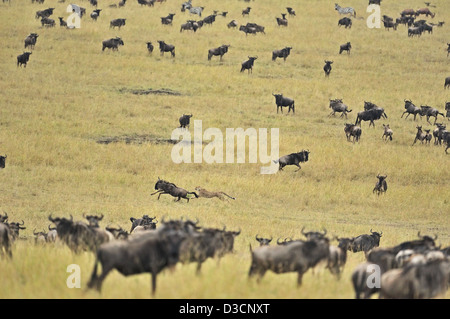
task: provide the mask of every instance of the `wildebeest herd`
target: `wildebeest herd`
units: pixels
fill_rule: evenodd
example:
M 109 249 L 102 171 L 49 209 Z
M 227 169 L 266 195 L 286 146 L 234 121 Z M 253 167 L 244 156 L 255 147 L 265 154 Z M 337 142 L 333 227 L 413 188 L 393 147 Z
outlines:
M 435 242 L 436 238 L 418 235 L 419 239 L 387 248 L 379 247 L 382 233 L 375 232 L 353 237 L 327 237 L 327 232 L 308 232 L 301 231 L 305 239 L 285 240 L 270 247 L 270 240 L 255 236 L 261 247 L 254 249 L 250 246 L 251 264 L 248 273 L 249 277 L 257 276 L 260 281 L 267 270 L 277 273 L 294 272 L 298 273 L 297 284 L 301 286 L 303 274 L 321 264 L 339 279 L 346 262 L 348 252 L 364 252 L 367 262 L 355 269 L 352 278 L 356 298 L 366 298 L 375 293 L 388 298 L 433 298 L 445 292 L 450 278 L 449 248 L 439 248 Z M 186 220 L 162 220 L 157 227 L 157 218 L 145 215 L 138 219 L 130 216 L 132 227 L 130 233 L 119 227 L 100 228 L 99 223 L 105 216 L 85 216 L 87 222 L 49 215 L 48 219 L 54 226 L 48 225 L 49 231 L 33 232 L 37 242 L 51 243 L 59 240 L 77 254 L 86 250 L 95 253 L 96 259 L 88 287 L 100 290 L 103 282 L 110 271 L 115 269 L 126 276 L 141 273 L 150 273 L 152 277 L 152 293 L 156 292 L 156 277 L 163 269 L 172 267 L 179 263 L 196 262 L 198 273 L 207 258 L 219 258 L 233 251 L 234 240 L 241 232 L 199 226 L 198 221 Z M 450 145 L 450 134 L 443 123 L 437 123 L 438 116 L 450 118 L 450 102 L 446 102 L 447 115 L 430 106 L 415 107 L 411 100 L 405 100 L 405 112 L 401 115 L 426 117 L 427 123 L 432 116 L 436 127 L 433 133 L 436 145 L 447 144 L 446 153 Z M 357 113 L 355 124 L 345 124 L 344 130 L 348 141 L 359 142 L 361 138 L 361 122 L 369 122 L 368 127 L 375 126 L 375 121 L 388 118 L 385 111 L 373 103 L 364 101 L 364 110 Z M 19 230 L 24 228 L 24 222 L 8 222 L 8 215 L 0 216 L 0 242 L 2 251 L 12 258 L 12 243 L 18 238 Z M 197 193 L 158 179 L 153 195 L 169 194 L 178 200 L 182 199 L 198 198 Z M 281 171 L 287 164 L 299 167 L 309 159 L 309 149 L 281 157 L 275 161 Z M 381 269 L 381 288 L 369 288 L 365 285 L 370 265 L 378 265 Z M 199 21 L 189 20 L 179 29 L 197 31 L 204 23 L 213 24 L 217 13 Z M 294 99 L 273 93 L 277 109 L 287 107 L 289 112 L 295 113 Z M 330 100 L 331 117 L 337 112 L 346 117 L 352 110 L 339 99 Z M 415 25 L 414 19 L 408 19 L 408 36 L 419 35 L 430 25 L 422 21 Z M 119 36 L 102 41 L 102 52 L 107 48 L 116 51 L 125 44 Z M 265 34 L 264 27 L 249 22 L 238 29 L 248 35 Z M 50 17 L 54 8 L 36 12 L 36 19 L 40 17 L 42 26 L 55 26 Z M 417 125 L 417 133 L 413 142 L 429 143 L 432 136 L 429 129 L 422 131 L 422 126 Z M 208 49 L 208 61 L 215 55 L 222 61 L 230 44 Z M 272 51 L 272 62 L 281 57 L 285 62 L 293 47 L 286 46 L 282 49 Z M 372 191 L 379 195 L 387 191 L 386 176 L 377 175 L 378 181 Z M 190 0 L 182 5 L 182 10 L 201 17 L 205 7 L 193 7 Z M 252 73 L 257 56 L 248 56 L 248 60 L 242 63 L 240 72 Z M 161 55 L 168 51 L 175 58 L 175 45 L 158 40 Z M 38 38 L 38 33 L 31 33 L 25 40 L 25 49 L 33 50 Z M 17 57 L 17 65 L 26 67 L 32 53 L 25 52 Z M 383 139 L 393 141 L 393 132 L 389 125 L 383 124 Z M 126 19 L 121 18 L 110 21 L 110 29 L 124 27 Z M 189 129 L 189 120 L 192 114 L 183 116 L 179 119 L 180 127 Z M 357 15 L 351 8 L 341 8 L 337 3 L 335 9 L 341 14 Z M 338 25 L 350 29 L 353 21 L 349 18 L 339 19 Z M 166 17 L 160 17 L 163 25 L 172 25 L 175 14 L 170 14 Z M 282 12 L 282 18 L 275 18 L 278 26 L 288 27 L 286 14 Z M 333 61 L 325 60 L 324 72 L 326 76 L 330 76 Z M 429 15 L 423 10 L 410 15 L 406 9 L 400 17 L 416 17 L 422 14 Z M 347 42 L 339 47 L 339 54 L 345 51 L 350 55 L 351 43 Z M 92 20 L 98 20 L 101 9 L 95 9 L 91 15 Z M 154 1 L 139 0 L 138 4 L 152 6 Z M 387 29 L 391 26 L 389 17 L 384 17 L 383 23 Z M 6 155 L 0 157 L 0 168 L 5 168 Z M 242 16 L 249 16 L 252 8 L 248 7 L 242 11 Z M 149 53 L 153 51 L 152 42 L 145 42 Z M 233 20 L 228 24 L 228 28 L 239 26 Z M 450 87 L 450 78 L 446 78 L 444 88 Z M 430 281 L 426 275 L 431 272 L 435 275 Z M 295 16 L 295 12 L 290 7 L 289 16 Z M 336 246 L 331 245 L 332 240 L 338 241 Z M 97 272 L 99 263 L 103 272 Z M 392 27 L 396 30 L 398 23 L 394 23 Z M 126 2 L 121 1 L 119 8 Z

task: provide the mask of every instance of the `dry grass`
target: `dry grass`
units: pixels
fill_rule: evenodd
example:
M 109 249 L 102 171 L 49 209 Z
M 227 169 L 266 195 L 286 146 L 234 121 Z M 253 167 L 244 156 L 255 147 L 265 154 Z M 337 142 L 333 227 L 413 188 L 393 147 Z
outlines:
M 249 244 L 255 247 L 255 234 L 277 238 L 300 237 L 300 228 L 321 229 L 340 236 L 355 236 L 373 229 L 383 231 L 381 245 L 385 247 L 416 238 L 417 231 L 439 235 L 438 243 L 446 247 L 450 244 L 449 159 L 442 147 L 413 144 L 417 124 L 434 129 L 425 119 L 401 119 L 404 99 L 437 107 L 441 112 L 450 94 L 441 87 L 449 69 L 445 51 L 450 27 L 450 3 L 445 0 L 435 0 L 437 14 L 433 22 L 449 20 L 444 26 L 418 38 L 408 38 L 404 25 L 397 32 L 366 28 L 365 2 L 349 0 L 345 5 L 354 6 L 361 20 L 355 19 L 352 29 L 338 28 L 334 2 L 322 0 L 296 5 L 297 16 L 289 19 L 288 28 L 278 28 L 275 19 L 292 1 L 259 0 L 251 3 L 252 11 L 248 19 L 240 16 L 246 2 L 201 0 L 207 15 L 214 10 L 229 11 L 226 18 L 218 17 L 212 26 L 205 26 L 196 33 L 179 32 L 179 25 L 194 16 L 180 12 L 181 1 L 170 1 L 147 8 L 132 1 L 123 8 L 111 9 L 106 6 L 117 1 L 104 1 L 98 22 L 84 16 L 80 30 L 43 29 L 33 14 L 44 6 L 14 1 L 9 5 L 1 4 L 0 92 L 0 154 L 8 154 L 7 167 L 0 171 L 0 209 L 8 213 L 12 221 L 24 219 L 27 229 L 21 234 L 28 239 L 15 244 L 13 261 L 0 260 L 1 298 L 149 298 L 150 282 L 148 274 L 125 278 L 114 271 L 106 278 L 102 295 L 84 289 L 94 262 L 93 254 L 72 255 L 66 247 L 34 247 L 32 229 L 47 229 L 49 214 L 82 218 L 82 214 L 104 213 L 104 223 L 130 227 L 129 218 L 144 215 L 198 218 L 203 226 L 243 229 L 236 241 L 236 252 L 217 263 L 212 259 L 205 263 L 200 277 L 196 277 L 194 265 L 177 265 L 175 272 L 165 272 L 158 277 L 157 298 L 354 298 L 349 276 L 354 267 L 365 259 L 361 254 L 350 254 L 347 267 L 341 280 L 337 281 L 325 270 L 319 275 L 306 273 L 302 287 L 297 289 L 295 274 L 267 274 L 259 285 L 246 279 L 250 261 Z M 280 156 L 306 148 L 311 151 L 309 162 L 297 173 L 292 166 L 274 175 L 259 175 L 260 164 L 175 164 L 169 159 L 173 145 L 161 143 L 96 143 L 101 138 L 119 136 L 150 136 L 156 139 L 168 139 L 183 113 L 190 113 L 207 128 L 280 128 Z M 211 190 L 222 190 L 236 197 L 236 201 L 199 200 L 173 202 L 172 198 L 162 196 L 159 201 L 149 195 L 158 176 L 190 190 L 199 185 Z M 363 124 L 360 144 L 347 143 L 343 129 L 345 122 L 353 122 L 366 100 L 385 108 L 388 118 L 376 122 L 375 128 Z M 23 39 L 31 32 L 39 33 L 39 37 L 27 68 L 16 68 L 16 56 L 23 51 Z M 232 18 L 243 24 L 249 21 L 264 25 L 266 34 L 253 36 L 225 27 Z M 296 114 L 277 114 L 273 96 L 276 91 L 296 99 Z M 157 49 L 149 56 L 144 42 L 162 40 L 176 45 L 176 57 L 160 56 Z M 341 98 L 353 110 L 348 119 L 328 117 L 331 98 Z M 73 263 L 80 265 L 82 272 L 82 289 L 68 289 L 66 267 Z M 381 13 L 396 17 L 403 8 L 424 4 L 401 1 L 383 1 Z M 117 52 L 101 51 L 101 41 L 119 34 L 126 44 Z M 379 173 L 388 175 L 389 190 L 379 198 L 371 192 Z M 222 63 L 216 57 L 207 61 L 207 50 L 222 44 L 232 44 Z M 292 52 L 286 61 L 271 62 L 271 51 L 292 45 Z M 126 90 L 169 89 L 182 95 L 135 95 Z M 240 73 L 240 64 L 250 55 L 258 55 L 252 74 Z M 56 7 L 53 17 L 66 16 L 65 6 L 54 0 L 47 0 L 44 7 Z M 386 144 L 382 139 L 382 123 L 389 123 L 394 132 L 394 140 Z M 115 18 L 128 18 L 121 31 L 109 29 L 109 21 Z M 322 69 L 324 59 L 334 60 L 331 76 L 325 80 Z M 351 40 L 353 48 L 350 55 L 338 55 L 339 45 Z M 162 26 L 159 18 L 176 12 L 173 26 Z M 89 3 L 81 0 L 80 5 L 92 12 Z

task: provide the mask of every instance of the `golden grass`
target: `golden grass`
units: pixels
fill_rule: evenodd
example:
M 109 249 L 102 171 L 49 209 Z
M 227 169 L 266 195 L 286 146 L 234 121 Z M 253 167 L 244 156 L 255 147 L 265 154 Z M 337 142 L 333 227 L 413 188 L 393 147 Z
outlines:
M 14 247 L 14 260 L 0 260 L 1 298 L 149 298 L 150 280 L 147 274 L 126 278 L 114 271 L 106 278 L 102 294 L 85 290 L 94 260 L 92 253 L 74 255 L 65 247 L 34 247 L 33 229 L 47 229 L 49 214 L 82 218 L 82 214 L 104 213 L 103 225 L 118 224 L 129 230 L 129 217 L 144 215 L 198 218 L 203 226 L 243 230 L 236 240 L 235 253 L 227 256 L 218 265 L 216 259 L 205 262 L 200 277 L 195 276 L 195 265 L 177 265 L 175 272 L 164 272 L 158 278 L 157 298 L 354 298 L 349 275 L 355 266 L 364 260 L 363 254 L 351 254 L 340 282 L 324 271 L 318 275 L 307 272 L 302 288 L 296 288 L 296 274 L 276 275 L 268 272 L 260 284 L 246 278 L 250 262 L 249 244 L 256 246 L 255 235 L 299 238 L 301 228 L 322 229 L 339 236 L 355 236 L 373 229 L 383 231 L 381 245 L 385 247 L 416 238 L 417 232 L 439 235 L 438 243 L 446 247 L 450 244 L 449 159 L 442 147 L 413 144 L 417 124 L 433 130 L 425 119 L 401 118 L 404 99 L 437 107 L 442 113 L 450 95 L 442 86 L 449 69 L 445 51 L 450 22 L 419 38 L 408 38 L 404 25 L 397 32 L 366 28 L 366 3 L 354 0 L 346 2 L 345 6 L 354 6 L 360 19 L 355 19 L 352 29 L 338 28 L 334 1 L 295 2 L 297 16 L 289 19 L 288 28 L 278 28 L 275 19 L 292 1 L 259 0 L 251 3 L 252 11 L 248 19 L 240 15 L 245 2 L 202 0 L 206 16 L 214 10 L 229 11 L 227 18 L 218 17 L 212 26 L 205 26 L 196 33 L 179 32 L 179 25 L 194 16 L 180 12 L 181 2 L 169 1 L 151 8 L 142 8 L 134 1 L 119 9 L 106 8 L 113 1 L 105 0 L 97 23 L 85 16 L 78 30 L 42 28 L 33 13 L 43 7 L 26 1 L 0 5 L 1 73 L 0 154 L 8 154 L 6 169 L 1 170 L 1 210 L 7 212 L 11 221 L 24 220 L 27 227 Z M 260 164 L 174 164 L 170 157 L 172 145 L 148 143 L 140 144 L 113 143 L 106 145 L 95 142 L 103 137 L 145 135 L 168 140 L 182 113 L 190 113 L 207 128 L 280 128 L 280 156 L 306 148 L 311 151 L 309 162 L 297 173 L 292 166 L 274 175 L 259 175 Z M 191 190 L 196 186 L 225 191 L 238 199 L 225 201 L 203 199 L 175 202 L 164 194 L 159 201 L 150 195 L 158 176 Z M 371 101 L 385 108 L 388 118 L 377 122 L 374 129 L 363 122 L 361 143 L 353 144 L 345 141 L 344 122 L 353 122 L 365 101 Z M 40 34 L 26 69 L 16 67 L 16 56 L 23 51 L 23 40 L 31 31 Z M 232 18 L 243 24 L 249 21 L 264 25 L 266 34 L 253 36 L 225 27 Z M 277 114 L 272 93 L 280 92 L 296 100 L 296 114 Z M 347 119 L 329 117 L 328 101 L 340 97 L 353 110 Z M 67 289 L 67 266 L 73 263 L 80 265 L 82 272 L 82 289 Z M 120 35 L 126 44 L 117 52 L 101 51 L 101 40 Z M 396 17 L 409 1 L 383 1 L 381 13 Z M 433 22 L 450 20 L 450 3 L 445 0 L 435 0 L 437 14 Z M 389 190 L 379 198 L 371 192 L 379 173 L 388 175 Z M 181 95 L 134 95 L 121 89 L 171 89 Z M 220 63 L 217 57 L 207 61 L 207 49 L 231 43 L 229 51 Z M 157 39 L 176 45 L 176 58 L 159 55 Z M 287 60 L 271 62 L 271 51 L 286 46 L 294 47 Z M 240 64 L 250 55 L 258 55 L 252 74 L 240 73 Z M 65 6 L 54 0 L 47 0 L 44 7 L 56 7 L 53 18 L 66 17 Z M 382 123 L 389 123 L 394 132 L 394 141 L 385 143 L 382 139 Z M 109 21 L 115 18 L 128 18 L 121 31 L 109 29 Z M 324 78 L 322 68 L 324 59 L 335 60 L 329 80 Z M 353 48 L 351 54 L 338 55 L 339 45 L 351 40 Z M 162 26 L 159 18 L 175 12 L 173 26 Z M 145 44 L 148 40 L 154 43 L 155 51 L 149 56 Z M 82 0 L 81 5 L 91 12 L 88 2 Z

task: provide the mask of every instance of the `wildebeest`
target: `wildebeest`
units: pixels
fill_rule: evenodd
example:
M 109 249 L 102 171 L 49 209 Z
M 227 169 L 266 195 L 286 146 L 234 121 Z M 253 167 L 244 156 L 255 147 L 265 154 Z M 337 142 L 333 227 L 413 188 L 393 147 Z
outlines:
M 283 14 L 282 12 L 282 18 L 276 17 L 277 24 L 278 26 L 282 26 L 287 27 L 288 25 L 288 21 L 285 17 L 286 14 Z
M 353 138 L 352 143 L 359 142 L 359 141 L 361 137 L 362 131 L 361 127 L 355 124 L 347 123 L 345 123 L 344 130 L 348 142 L 352 136 Z
M 24 65 L 25 68 L 29 60 L 30 54 L 31 56 L 32 52 L 25 52 L 22 54 L 17 56 L 17 65 L 18 67 Z
M 215 21 L 215 17 L 216 19 L 217 14 L 212 14 L 208 16 L 203 19 L 204 24 L 207 24 L 212 25 Z
M 173 18 L 175 14 L 176 13 L 170 13 L 165 17 L 161 17 L 161 23 L 164 25 L 172 25 Z
M 119 19 L 114 19 L 110 21 L 110 28 L 113 28 L 118 27 L 120 31 L 120 28 L 126 24 L 126 19 L 122 18 L 117 18 Z
M 244 26 L 248 29 L 254 30 L 255 33 L 261 33 L 265 34 L 265 27 L 256 23 L 249 22 Z M 254 31 L 250 32 L 253 33 L 253 32 Z
M 349 250 L 353 252 L 358 252 L 362 251 L 366 253 L 370 250 L 376 247 L 379 247 L 381 237 L 383 232 L 379 233 L 377 232 L 373 232 L 371 228 L 370 233 L 372 234 L 363 234 L 358 236 L 353 239 L 351 246 L 350 244 Z
M 46 27 L 54 27 L 55 25 L 55 20 L 52 19 L 47 17 L 45 17 L 41 19 L 41 25 Z
M 36 19 L 43 18 L 47 18 L 53 14 L 53 10 L 56 8 L 48 8 L 48 9 L 37 11 L 35 17 Z
M 343 99 L 337 99 L 331 100 L 330 98 L 330 102 L 329 107 L 332 108 L 333 111 L 328 115 L 330 116 L 334 116 L 336 112 L 342 113 L 340 117 L 341 117 L 345 116 L 347 119 L 347 113 L 352 112 L 351 108 L 350 110 L 349 110 L 347 105 L 344 104 L 342 100 Z
M 166 44 L 164 41 L 160 40 L 158 40 L 161 56 L 164 55 L 164 52 L 170 52 L 172 57 L 175 57 L 175 46 L 170 44 Z
M 446 132 L 446 125 L 442 123 L 435 123 L 436 127 L 433 131 L 434 143 L 436 145 L 441 145 L 444 132 Z
M 130 231 L 130 233 L 138 226 L 147 226 L 148 229 L 156 229 L 156 222 L 157 224 L 156 216 L 154 217 L 149 217 L 148 215 L 144 215 L 140 218 L 129 217 L 132 224 Z
M 377 176 L 378 180 L 374 188 L 373 189 L 373 193 L 377 192 L 377 195 L 379 195 L 386 192 L 388 187 L 386 181 L 387 175 L 380 175 L 378 174 Z
M 0 169 L 6 168 L 5 167 L 7 155 L 5 153 L 5 156 L 1 156 L 0 154 Z
M 345 28 L 351 28 L 352 26 L 352 22 L 351 18 L 345 17 L 342 18 L 338 20 L 338 24 L 339 28 L 341 26 L 345 26 Z
M 396 22 L 391 21 L 383 20 L 383 24 L 385 28 L 385 29 L 389 31 L 390 27 L 391 28 L 395 30 L 397 30 L 398 23 Z
M 283 107 L 288 107 L 288 112 L 289 114 L 292 108 L 293 113 L 295 113 L 295 101 L 291 98 L 289 98 L 282 95 L 284 94 L 273 94 L 273 93 L 271 94 L 275 97 L 275 101 L 277 108 L 277 114 L 280 108 L 281 109 L 281 113 L 283 113 Z
M 399 14 L 402 16 L 415 16 L 416 14 L 415 10 L 413 9 L 405 9 Z
M 420 8 L 422 9 L 418 9 L 415 13 L 416 16 L 422 15 L 422 14 L 427 16 L 425 17 L 431 16 L 431 18 L 434 18 L 435 17 L 435 13 L 432 13 L 429 8 Z
M 67 23 L 68 22 L 64 21 L 63 17 L 58 17 L 58 18 L 60 22 L 60 27 L 67 27 Z
M 63 217 L 61 218 L 58 217 L 54 218 L 51 215 L 47 218 L 56 225 L 56 229 L 59 237 L 74 253 L 79 253 L 85 250 L 94 251 L 103 243 L 108 242 L 109 238 L 102 235 L 95 231 L 96 230 L 85 223 L 80 221 L 74 221 L 72 216 L 68 219 Z
M 163 269 L 175 266 L 179 260 L 180 246 L 187 236 L 185 232 L 177 230 L 166 229 L 166 227 L 162 227 L 159 231 L 148 233 L 126 240 L 114 241 L 103 245 L 96 251 L 96 258 L 90 280 L 88 283 L 88 288 L 94 288 L 101 292 L 102 282 L 111 270 L 115 269 L 125 276 L 143 273 L 151 273 L 151 291 L 154 296 L 156 289 L 156 277 Z M 101 264 L 102 272 L 99 276 L 97 272 L 98 264 Z
M 283 58 L 284 61 L 286 61 L 286 59 L 290 54 L 290 50 L 291 52 L 292 47 L 285 47 L 282 49 L 278 50 L 274 50 L 272 53 L 272 61 L 274 61 L 278 58 Z
M 182 32 L 184 30 L 191 30 L 195 32 L 196 32 L 199 27 L 198 22 L 197 24 L 195 20 L 189 20 L 185 23 L 180 25 L 180 32 Z
M 242 12 L 242 16 L 246 16 L 246 15 L 248 16 L 251 10 L 251 7 L 247 7 L 243 9 Z
M 350 54 L 350 51 L 352 47 L 350 42 L 347 42 L 347 43 L 340 45 L 340 48 L 339 53 L 340 55 L 343 51 L 347 51 L 348 54 Z
M 448 48 L 447 49 L 447 58 L 450 54 L 450 43 L 447 43 Z
M 436 123 L 438 114 L 439 115 L 441 115 L 445 118 L 444 114 L 440 112 L 439 111 L 439 110 L 430 106 L 422 106 L 421 104 L 421 111 L 419 114 L 422 118 L 422 116 L 426 116 L 427 120 L 427 122 L 431 124 L 431 122 L 429 122 L 429 118 L 431 117 L 435 117 L 434 125 Z
M 420 37 L 424 29 L 423 25 L 421 25 L 417 27 L 412 27 L 408 28 L 408 37 L 412 37 L 416 36 Z
M 174 197 L 179 198 L 175 201 L 180 201 L 181 197 L 182 198 L 186 199 L 188 203 L 190 198 L 187 196 L 193 194 L 198 199 L 198 195 L 194 192 L 190 192 L 183 188 L 179 187 L 172 183 L 167 182 L 158 178 L 158 180 L 155 185 L 155 190 L 158 190 L 150 195 L 160 194 L 158 196 L 158 201 L 162 194 L 168 194 Z
M 405 101 L 405 107 L 406 111 L 403 112 L 401 117 L 401 119 L 406 112 L 407 114 L 408 115 L 404 118 L 406 119 L 411 114 L 415 115 L 414 116 L 414 120 L 416 120 L 416 117 L 418 113 L 420 116 L 421 109 L 413 104 L 411 100 L 406 100 L 405 98 L 404 103 Z
M 6 255 L 10 258 L 12 258 L 12 236 L 11 231 L 8 225 L 2 222 L 0 222 L 0 257 L 2 257 L 6 252 Z
M 238 22 L 235 20 L 231 20 L 227 25 L 228 28 L 236 28 L 238 26 Z
M 292 7 L 286 7 L 286 9 L 289 15 L 292 16 L 296 16 L 295 9 L 294 11 Z
M 224 54 L 228 52 L 228 47 L 229 49 L 230 45 L 222 45 L 216 48 L 210 49 L 208 51 L 208 60 L 211 60 L 212 56 L 220 56 L 220 60 L 222 61 L 222 58 Z
M 189 10 L 192 6 L 192 0 L 188 0 L 188 1 L 182 3 L 181 8 L 181 12 L 185 12 L 185 10 Z
M 446 77 L 444 85 L 444 89 L 448 87 L 450 87 L 450 77 Z M 449 47 L 450 49 L 450 46 Z
M 147 49 L 149 53 L 152 53 L 154 48 L 153 44 L 151 43 L 153 42 L 146 42 Z
M 372 5 L 370 4 L 380 5 L 382 0 L 369 0 L 369 3 L 367 4 Z
M 31 33 L 25 38 L 24 43 L 25 50 L 27 47 L 31 47 L 29 48 L 32 49 L 34 48 L 37 41 L 37 39 L 39 35 L 36 33 Z
M 258 283 L 268 270 L 278 274 L 280 273 L 297 272 L 297 286 L 301 286 L 303 276 L 309 268 L 313 268 L 322 261 L 328 260 L 329 254 L 329 241 L 326 237 L 318 240 L 300 241 L 294 241 L 284 245 L 268 246 L 261 246 L 252 250 L 250 246 L 252 260 L 248 275 L 250 277 L 257 276 Z
M 450 102 L 446 102 L 445 107 L 446 112 L 447 110 L 446 115 L 446 116 L 450 122 Z
M 338 242 L 338 246 L 329 245 L 329 256 L 326 267 L 330 270 L 331 274 L 335 275 L 339 280 L 344 269 L 347 259 L 347 254 L 348 248 L 351 244 L 354 238 L 341 238 L 335 237 Z
M 248 73 L 252 73 L 253 65 L 254 65 L 254 61 L 258 58 L 257 56 L 253 57 L 248 56 L 248 60 L 244 61 L 241 65 L 241 69 L 240 72 L 242 72 L 246 70 L 248 70 Z
M 358 125 L 363 121 L 370 121 L 369 126 L 369 128 L 372 124 L 375 128 L 375 122 L 373 121 L 378 120 L 382 117 L 387 118 L 387 116 L 383 108 L 379 107 L 374 104 L 370 102 L 365 101 L 364 110 L 365 111 L 358 112 L 355 124 Z
M 113 51 L 118 51 L 119 44 L 120 45 L 124 45 L 124 44 L 123 40 L 119 37 L 114 37 L 116 38 L 111 38 L 107 40 L 102 41 L 102 51 L 106 50 L 104 49 L 106 48 L 110 49 Z
M 184 114 L 179 118 L 180 128 L 189 128 L 190 120 L 190 119 L 193 115 L 192 114 L 188 115 Z
M 324 228 L 322 232 L 318 231 L 305 231 L 305 227 L 302 227 L 301 232 L 302 235 L 308 240 L 316 240 L 320 239 L 325 238 L 326 234 L 327 234 L 327 230 Z
M 333 61 L 325 60 L 325 64 L 323 68 L 323 69 L 325 73 L 326 78 L 327 77 L 329 76 L 332 69 L 332 68 L 331 64 L 334 63 Z
M 101 11 L 103 10 L 101 9 L 95 9 L 90 15 L 91 19 L 92 18 L 95 22 L 99 16 Z
M 393 131 L 389 126 L 389 124 L 383 124 L 384 131 L 382 137 L 386 142 L 389 139 L 391 142 L 393 139 Z
M 301 169 L 300 163 L 304 163 L 308 161 L 310 152 L 309 150 L 306 150 L 302 149 L 304 150 L 297 152 L 299 153 L 292 153 L 288 155 L 283 156 L 278 159 L 273 161 L 275 164 L 279 163 L 279 170 L 283 170 L 284 167 L 288 165 L 294 165 L 298 167 L 297 171 Z
M 268 246 L 273 239 L 271 236 L 271 238 L 267 238 L 259 237 L 258 234 L 255 236 L 256 242 L 257 240 L 260 244 L 260 246 Z

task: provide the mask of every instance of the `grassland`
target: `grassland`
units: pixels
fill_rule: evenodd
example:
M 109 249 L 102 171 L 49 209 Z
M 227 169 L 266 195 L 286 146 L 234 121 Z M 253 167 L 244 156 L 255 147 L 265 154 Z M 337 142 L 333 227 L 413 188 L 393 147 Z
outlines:
M 235 252 L 219 261 L 207 260 L 199 277 L 195 276 L 195 265 L 177 265 L 175 272 L 164 272 L 158 278 L 157 298 L 353 298 L 350 276 L 355 266 L 365 259 L 361 253 L 351 254 L 340 282 L 325 271 L 319 274 L 306 273 L 302 287 L 296 288 L 296 274 L 267 274 L 259 284 L 246 278 L 250 262 L 249 244 L 256 247 L 255 234 L 276 238 L 301 238 L 300 229 L 327 229 L 330 235 L 354 236 L 374 230 L 382 231 L 381 247 L 416 238 L 417 233 L 438 235 L 438 243 L 444 247 L 450 244 L 449 157 L 441 146 L 413 145 L 417 125 L 434 129 L 425 119 L 401 118 L 404 99 L 410 99 L 417 105 L 432 105 L 444 113 L 445 102 L 450 100 L 450 90 L 443 90 L 444 78 L 449 75 L 449 60 L 445 52 L 450 28 L 450 1 L 436 0 L 436 17 L 431 22 L 447 21 L 443 26 L 419 38 L 408 38 L 406 28 L 400 25 L 397 31 L 366 28 L 366 1 L 350 0 L 340 5 L 353 6 L 361 19 L 355 19 L 351 29 L 338 28 L 337 22 L 340 17 L 334 9 L 334 1 L 257 0 L 248 4 L 253 8 L 247 19 L 240 12 L 248 3 L 236 0 L 194 0 L 194 5 L 205 6 L 205 16 L 214 10 L 229 11 L 226 18 L 218 17 L 212 26 L 205 26 L 195 33 L 178 31 L 186 19 L 200 19 L 180 11 L 182 1 L 169 0 L 153 7 L 141 7 L 133 0 L 122 8 L 107 8 L 113 0 L 100 0 L 101 15 L 96 23 L 83 16 L 80 29 L 43 28 L 34 17 L 36 10 L 55 7 L 53 18 L 67 17 L 66 5 L 50 0 L 41 5 L 11 0 L 11 5 L 0 3 L 0 86 L 0 155 L 8 154 L 6 168 L 0 171 L 0 210 L 8 213 L 11 221 L 24 220 L 26 228 L 14 246 L 14 260 L 0 260 L 1 298 L 149 298 L 150 276 L 140 275 L 126 278 L 114 271 L 106 278 L 102 294 L 85 290 L 94 262 L 92 253 L 74 255 L 64 246 L 34 246 L 33 230 L 47 229 L 49 214 L 82 219 L 82 214 L 105 214 L 103 225 L 118 225 L 129 230 L 129 218 L 147 214 L 161 218 L 198 218 L 203 226 L 243 230 L 236 240 Z M 101 139 L 125 136 L 146 136 L 158 140 L 169 139 L 182 113 L 190 113 L 207 128 L 280 128 L 280 156 L 306 148 L 311 151 L 310 159 L 297 173 L 292 166 L 274 175 L 260 175 L 261 164 L 174 164 L 170 156 L 173 145 L 165 143 L 96 143 Z M 199 185 L 211 190 L 222 190 L 238 199 L 225 201 L 203 199 L 175 202 L 169 197 L 149 197 L 158 176 L 190 190 Z M 374 129 L 363 121 L 361 142 L 354 144 L 347 142 L 343 130 L 345 122 L 353 122 L 366 100 L 385 108 L 388 118 L 377 121 Z M 16 56 L 23 52 L 23 40 L 31 32 L 39 33 L 39 37 L 27 68 L 16 67 Z M 384 0 L 380 12 L 396 18 L 402 9 L 423 7 L 423 1 Z M 147 53 L 145 42 L 163 40 L 176 46 L 176 58 Z M 296 114 L 277 114 L 273 93 L 280 92 L 296 100 Z M 242 24 L 253 22 L 263 25 L 266 33 L 253 36 L 225 27 L 232 18 Z M 353 110 L 348 119 L 329 117 L 329 101 L 340 97 Z M 66 267 L 71 264 L 81 265 L 82 289 L 68 289 Z M 275 18 L 290 5 L 298 12 L 286 28 L 278 28 Z M 101 41 L 119 35 L 125 43 L 117 52 L 101 51 Z M 387 174 L 388 192 L 379 198 L 371 192 L 378 174 Z M 217 58 L 207 61 L 207 50 L 223 44 L 232 44 L 221 63 Z M 181 95 L 135 95 L 128 91 L 138 89 L 169 89 Z M 287 46 L 294 47 L 287 60 L 271 62 L 271 51 Z M 240 73 L 241 62 L 253 55 L 258 56 L 252 74 Z M 395 134 L 392 142 L 382 141 L 382 123 L 390 124 Z M 322 69 L 325 58 L 335 61 L 330 78 L 325 79 Z M 109 29 L 109 20 L 126 17 L 126 26 L 118 30 Z M 339 45 L 348 41 L 353 44 L 351 54 L 338 55 Z M 172 27 L 161 25 L 160 17 L 176 12 Z M 87 1 L 79 1 L 89 14 L 93 10 Z

